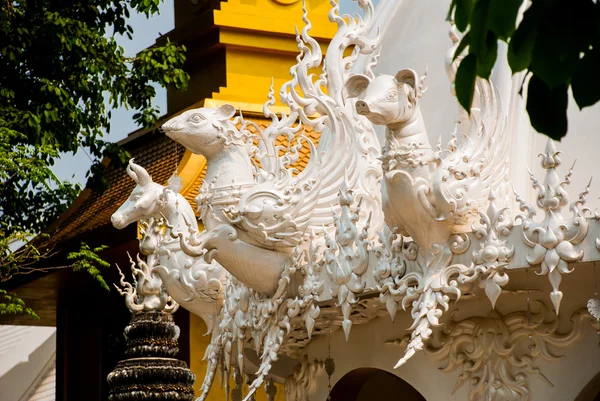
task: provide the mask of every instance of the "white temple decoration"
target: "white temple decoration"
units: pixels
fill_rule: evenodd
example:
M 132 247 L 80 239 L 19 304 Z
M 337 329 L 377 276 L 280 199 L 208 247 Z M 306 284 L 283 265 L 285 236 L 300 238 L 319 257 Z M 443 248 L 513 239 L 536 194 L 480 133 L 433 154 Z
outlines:
M 337 305 L 341 307 L 343 318 L 342 328 L 348 341 L 352 324 L 350 317 L 353 307 L 358 301 L 358 297 L 365 289 L 366 283 L 363 277 L 368 267 L 369 255 L 368 251 L 371 244 L 369 240 L 369 228 L 371 216 L 365 222 L 361 232 L 358 232 L 358 224 L 360 217 L 360 202 L 353 210 L 352 206 L 354 202 L 353 191 L 344 186 L 340 192 L 340 199 L 341 211 L 340 215 L 334 217 L 335 230 L 335 238 L 331 238 L 325 232 L 325 239 L 327 247 L 325 251 L 324 260 L 328 274 L 334 283 L 331 296 L 337 296 Z
M 198 231 L 198 224 L 192 208 L 185 198 L 177 192 L 180 188 L 177 178 L 172 177 L 166 187 L 153 182 L 146 170 L 131 160 L 127 168 L 127 173 L 137 184 L 127 201 L 112 215 L 111 219 L 114 226 L 119 229 L 139 220 L 141 228 L 140 252 L 146 256 L 145 273 L 147 279 L 162 282 L 170 296 L 186 308 L 204 319 L 210 332 L 215 317 L 222 302 L 223 285 L 227 272 L 216 263 L 207 263 L 204 258 L 187 256 L 181 249 L 178 242 L 174 240 L 166 233 L 170 230 L 181 230 L 185 227 Z
M 558 315 L 563 294 L 559 289 L 563 274 L 571 273 L 568 263 L 580 261 L 584 255 L 583 250 L 577 250 L 575 246 L 583 241 L 587 234 L 589 226 L 586 216 L 590 210 L 583 207 L 585 203 L 591 181 L 577 199 L 569 204 L 569 195 L 565 187 L 570 184 L 574 166 L 570 168 L 565 178 L 561 181 L 556 169 L 561 163 L 560 152 L 556 150 L 554 142 L 549 139 L 544 153 L 540 155 L 542 168 L 546 170 L 545 178 L 543 183 L 539 183 L 531 172 L 529 173 L 533 187 L 538 192 L 536 203 L 537 207 L 544 211 L 544 219 L 538 223 L 534 219 L 536 209 L 517 196 L 520 208 L 524 213 L 516 217 L 522 221 L 522 237 L 527 246 L 533 248 L 532 252 L 527 258 L 528 263 L 533 266 L 541 265 L 539 275 L 547 275 L 553 289 L 549 296 Z M 572 214 L 571 218 L 565 218 L 562 213 L 563 208 L 568 205 Z
M 324 362 L 315 360 L 311 362 L 305 357 L 296 369 L 293 375 L 285 380 L 285 397 L 286 401 L 310 401 L 308 396 L 313 389 L 314 391 L 316 377 L 325 372 Z
M 542 184 L 531 178 L 537 193 L 536 208 L 517 195 L 522 214 L 516 220 L 508 213 L 515 199 L 509 196 L 508 169 L 509 133 L 505 131 L 506 118 L 497 88 L 490 81 L 477 78 L 471 112 L 458 108 L 459 123 L 447 144 L 431 146 L 419 102 L 426 95 L 425 76 L 411 69 L 402 69 L 396 74 L 375 76 L 372 71 L 379 55 L 380 38 L 366 36 L 372 31 L 373 7 L 370 1 L 360 0 L 365 17 L 339 16 L 335 0 L 329 18 L 339 27 L 324 56 L 317 41 L 309 35 L 311 25 L 304 10 L 305 27 L 297 35 L 299 53 L 289 81 L 280 88 L 281 102 L 290 108 L 289 115 L 270 111 L 275 102 L 273 87 L 262 110 L 271 123 L 264 129 L 238 115 L 232 105 L 188 110 L 166 122 L 162 128 L 167 136 L 208 159 L 205 180 L 196 199 L 203 227 L 198 224 L 194 210 L 180 193 L 181 183 L 175 175 L 166 186 L 154 183 L 145 169 L 131 161 L 126 171 L 137 184 L 128 200 L 113 214 L 112 221 L 117 229 L 140 220 L 142 235 L 140 249 L 147 261 L 138 263 L 142 282 L 157 288 L 159 278 L 170 297 L 206 321 L 212 338 L 205 355 L 208 364 L 199 399 L 205 401 L 217 374 L 221 376 L 230 395 L 229 377 L 235 377 L 234 399 L 251 400 L 255 391 L 265 385 L 269 393 L 272 366 L 281 355 L 301 359 L 314 336 L 342 328 L 347 341 L 354 326 L 389 314 L 393 320 L 402 309 L 410 311 L 412 322 L 406 349 L 396 368 L 422 349 L 447 361 L 448 370 L 461 363 L 465 370 L 461 380 L 473 379 L 472 400 L 527 396 L 527 382 L 522 373 L 541 374 L 532 366 L 533 358 L 555 358 L 546 346 L 568 346 L 578 335 L 557 333 L 557 318 L 548 324 L 543 310 L 532 324 L 519 312 L 503 317 L 496 313 L 455 322 L 452 330 L 442 333 L 447 342 L 441 347 L 437 337 L 452 303 L 465 294 L 474 299 L 481 288 L 495 309 L 503 292 L 522 293 L 522 288 L 507 288 L 512 270 L 541 265 L 540 275 L 548 275 L 553 289 L 551 298 L 557 313 L 563 296 L 558 287 L 571 262 L 583 261 L 583 249 L 591 249 L 599 233 L 595 224 L 591 236 L 584 203 L 588 188 L 571 204 L 566 190 L 572 171 L 561 182 L 556 169 L 561 162 L 551 140 L 541 161 L 547 176 Z M 308 363 L 306 358 L 286 385 L 288 400 L 304 401 L 323 362 Z M 455 56 L 459 37 L 452 26 L 446 68 L 452 86 L 462 55 Z M 306 143 L 310 149 L 310 162 L 300 173 L 291 168 Z M 527 339 L 530 332 L 536 348 L 521 354 L 511 346 Z M 258 369 L 250 369 L 244 359 L 248 349 L 254 349 L 260 359 Z M 386 125 L 386 141 L 381 149 L 372 124 Z M 304 126 L 320 133 L 318 148 L 301 133 Z M 536 209 L 545 212 L 541 223 L 534 220 Z M 144 308 L 145 303 L 133 297 L 130 304 Z M 151 302 L 164 302 L 160 290 Z M 245 395 L 241 393 L 245 381 L 252 380 Z M 567 204 L 573 215 L 569 218 L 562 214 Z M 310 72 L 321 67 L 322 74 L 316 78 Z M 495 343 L 484 333 L 492 333 L 499 338 Z M 282 137 L 289 144 L 285 147 L 276 145 Z M 599 317 L 597 303 L 589 311 Z M 524 249 L 533 248 L 525 263 Z M 579 311 L 575 322 L 586 320 Z M 472 355 L 464 347 L 480 350 Z M 487 386 L 496 379 L 500 387 Z M 363 71 L 351 74 L 360 65 Z
M 469 401 L 526 401 L 530 399 L 527 374 L 538 377 L 549 385 L 553 386 L 549 379 L 534 365 L 536 359 L 541 358 L 550 361 L 557 361 L 562 357 L 555 352 L 559 349 L 569 347 L 581 339 L 592 318 L 585 310 L 578 310 L 571 317 L 572 327 L 566 332 L 558 332 L 559 321 L 541 302 L 539 313 L 528 316 L 526 312 L 515 312 L 504 316 L 493 310 L 487 317 L 473 317 L 451 322 L 440 333 L 435 344 L 425 347 L 426 354 L 443 362 L 441 370 L 446 372 L 461 370 L 452 394 L 466 383 L 470 386 Z M 387 343 L 401 345 L 406 341 L 394 340 Z
M 596 320 L 596 322 L 600 323 L 600 300 L 596 298 L 591 298 L 593 299 L 588 300 L 587 307 L 588 311 L 592 317 Z
M 513 223 L 507 208 L 498 209 L 495 202 L 494 190 L 491 190 L 489 197 L 490 203 L 486 214 L 480 213 L 480 225 L 472 224 L 473 232 L 481 244 L 480 250 L 473 251 L 472 255 L 474 264 L 471 268 L 461 273 L 459 280 L 465 283 L 471 282 L 478 278 L 480 288 L 484 289 L 486 295 L 494 308 L 504 286 L 510 281 L 506 269 L 515 252 L 514 246 L 508 246 L 506 238 L 513 228 Z
M 319 312 L 304 298 L 294 297 L 295 289 L 287 287 L 314 242 L 331 246 L 325 257 L 328 270 L 338 284 L 331 290 L 337 294 L 345 315 L 344 326 L 348 334 L 350 329 L 349 311 L 355 300 L 349 290 L 359 291 L 356 278 L 366 270 L 367 246 L 384 224 L 381 213 L 379 145 L 372 126 L 356 113 L 344 90 L 349 71 L 359 52 L 377 58 L 379 38 L 371 39 L 362 35 L 369 30 L 374 8 L 370 2 L 360 2 L 366 18 L 340 17 L 334 1 L 330 19 L 339 26 L 324 60 L 318 42 L 308 35 L 311 25 L 304 10 L 305 27 L 297 36 L 299 50 L 298 63 L 291 70 L 292 79 L 281 87 L 281 101 L 290 108 L 290 115 L 277 115 L 268 109 L 274 102 L 272 92 L 264 108 L 265 115 L 271 119 L 271 124 L 263 131 L 256 125 L 258 136 L 251 135 L 241 117 L 242 128 L 238 129 L 232 120 L 235 110 L 230 106 L 189 110 L 165 123 L 162 128 L 167 135 L 195 153 L 202 153 L 208 161 L 205 181 L 197 201 L 206 231 L 201 233 L 188 229 L 188 233 L 174 229 L 170 234 L 179 239 L 181 249 L 190 256 L 214 258 L 236 278 L 237 288 L 231 291 L 247 293 L 248 303 L 240 302 L 232 312 L 225 303 L 222 317 L 233 320 L 212 340 L 217 344 L 223 342 L 226 349 L 225 364 L 230 363 L 226 353 L 235 337 L 241 351 L 247 330 L 261 359 L 261 364 L 246 400 L 261 385 L 290 328 L 289 319 L 301 315 L 310 323 Z M 305 169 L 295 176 L 288 166 L 296 157 L 300 142 L 294 142 L 294 136 L 302 127 L 297 120 L 321 133 L 318 150 L 307 138 L 301 137 L 299 141 L 309 141 L 312 156 Z M 281 157 L 274 141 L 283 135 L 291 145 Z M 200 400 L 205 399 L 214 374 L 208 373 Z M 309 69 L 323 66 L 323 74 L 314 82 Z M 361 234 L 354 238 L 347 230 L 356 230 L 355 224 L 361 226 Z M 367 63 L 364 73 L 371 76 L 373 63 Z M 356 200 L 361 207 L 351 212 L 350 206 Z M 358 254 L 352 261 L 345 259 L 349 252 Z M 346 48 L 355 48 L 349 56 L 343 56 Z M 222 348 L 215 346 L 213 352 L 221 352 Z M 337 257 L 340 264 L 330 260 Z
M 148 311 L 163 311 L 169 313 L 173 313 L 177 310 L 179 306 L 166 291 L 160 278 L 152 275 L 152 268 L 137 255 L 137 263 L 129 256 L 133 280 L 133 285 L 125 280 L 125 276 L 117 265 L 120 276 L 120 287 L 114 284 L 117 291 L 125 297 L 125 302 L 128 309 L 133 312 Z
M 419 100 L 424 94 L 424 77 L 409 69 L 402 69 L 395 76 L 383 75 L 374 78 L 364 75 L 354 75 L 345 83 L 350 97 L 361 97 L 356 102 L 356 111 L 376 124 L 386 125 L 386 142 L 382 152 L 384 179 L 384 213 L 387 226 L 398 228 L 402 234 L 411 236 L 419 248 L 417 261 L 420 270 L 406 274 L 398 283 L 387 282 L 382 288 L 383 293 L 389 292 L 405 309 L 411 303 L 414 322 L 411 328 L 413 337 L 404 356 L 395 367 L 401 366 L 417 351 L 422 349 L 432 332 L 431 327 L 439 325 L 439 320 L 451 298 L 458 299 L 462 294 L 455 276 L 469 274 L 465 265 L 451 265 L 452 255 L 465 252 L 469 246 L 469 237 L 458 233 L 467 231 L 475 216 L 484 211 L 492 189 L 501 194 L 506 193 L 507 152 L 509 148 L 504 130 L 505 119 L 496 89 L 489 81 L 477 78 L 473 104 L 470 115 L 461 110 L 459 127 L 452 135 L 444 153 L 439 142 L 435 151 L 431 147 L 419 105 Z M 448 62 L 448 74 L 452 82 L 459 62 Z M 388 297 L 386 301 L 390 314 L 394 314 L 397 307 Z M 450 36 L 456 49 L 459 40 L 453 29 Z M 448 56 L 452 57 L 455 51 L 450 51 Z

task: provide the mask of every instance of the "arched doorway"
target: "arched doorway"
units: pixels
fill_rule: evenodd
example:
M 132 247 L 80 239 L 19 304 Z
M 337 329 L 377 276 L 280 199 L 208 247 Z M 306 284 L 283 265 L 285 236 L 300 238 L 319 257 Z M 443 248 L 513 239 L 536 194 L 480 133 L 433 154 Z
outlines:
M 600 401 L 600 371 L 589 382 L 580 393 L 574 401 Z
M 331 401 L 362 401 L 383 400 L 414 401 L 425 401 L 425 399 L 420 393 L 404 380 L 384 370 L 373 368 L 360 368 L 349 372 L 338 381 L 333 388 L 331 394 Z

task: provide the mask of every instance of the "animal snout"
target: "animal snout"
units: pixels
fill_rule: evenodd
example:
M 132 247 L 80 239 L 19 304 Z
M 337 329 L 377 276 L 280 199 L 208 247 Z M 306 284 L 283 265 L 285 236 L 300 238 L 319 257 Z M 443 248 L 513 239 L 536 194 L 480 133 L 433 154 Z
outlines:
M 177 121 L 169 121 L 167 122 L 161 126 L 160 130 L 164 133 L 170 133 L 168 132 L 178 131 L 183 129 L 183 124 L 182 124 Z
M 355 105 L 357 113 L 363 115 L 368 114 L 370 111 L 368 103 L 362 100 L 358 100 Z
M 122 228 L 123 226 L 123 218 L 122 214 L 118 213 L 114 213 L 111 217 L 111 221 L 114 227 L 118 229 Z

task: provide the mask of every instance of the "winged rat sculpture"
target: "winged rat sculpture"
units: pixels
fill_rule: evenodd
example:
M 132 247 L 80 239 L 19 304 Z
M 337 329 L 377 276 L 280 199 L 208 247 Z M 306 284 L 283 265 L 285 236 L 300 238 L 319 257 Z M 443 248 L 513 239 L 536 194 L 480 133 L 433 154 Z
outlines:
M 288 168 L 290 160 L 289 151 L 281 157 L 274 139 L 282 134 L 281 125 L 273 124 L 263 132 L 257 127 L 259 137 L 255 138 L 246 130 L 237 128 L 234 119 L 235 109 L 228 104 L 220 107 L 189 110 L 165 123 L 162 128 L 166 135 L 195 153 L 204 155 L 207 160 L 207 172 L 197 202 L 206 231 L 202 233 L 179 234 L 182 249 L 191 255 L 203 255 L 216 260 L 243 283 L 259 292 L 272 295 L 276 292 L 283 267 L 295 246 L 306 246 L 309 234 L 335 230 L 335 212 L 340 209 L 338 194 L 344 184 L 356 189 L 369 169 L 361 169 L 359 139 L 349 130 L 341 126 L 337 120 L 331 118 L 323 124 L 319 151 L 309 139 L 300 136 L 299 141 L 308 141 L 310 149 L 310 159 L 305 169 L 296 175 L 294 169 Z M 301 126 L 289 127 L 298 117 L 295 112 L 285 119 L 288 128 L 284 130 L 290 142 Z M 328 109 L 329 105 L 322 103 L 321 107 Z M 336 115 L 331 108 L 328 115 Z M 260 160 L 260 165 L 252 160 Z
M 212 337 L 206 356 L 208 366 L 199 401 L 206 399 L 218 366 L 229 375 L 232 369 L 242 369 L 243 349 L 250 338 L 262 361 L 245 399 L 249 399 L 265 379 L 291 329 L 290 319 L 302 316 L 308 328 L 313 326 L 320 309 L 315 304 L 324 290 L 319 277 L 309 295 L 303 286 L 291 285 L 294 273 L 304 273 L 306 287 L 317 268 L 314 264 L 303 270 L 319 246 L 327 247 L 327 240 L 357 234 L 336 232 L 336 220 L 349 205 L 342 205 L 340 192 L 358 203 L 351 218 L 362 230 L 359 238 L 366 243 L 375 239 L 382 228 L 380 147 L 372 125 L 355 111 L 344 90 L 344 85 L 359 54 L 368 55 L 366 64 L 356 67 L 370 76 L 379 54 L 379 35 L 368 37 L 373 19 L 373 5 L 367 1 L 358 2 L 366 17 L 339 16 L 337 3 L 333 0 L 329 19 L 339 26 L 324 58 L 319 43 L 308 34 L 311 26 L 304 7 L 304 28 L 296 37 L 300 53 L 290 71 L 292 78 L 280 88 L 280 99 L 290 110 L 289 115 L 273 113 L 269 108 L 275 103 L 273 86 L 263 109 L 264 115 L 272 121 L 264 130 L 254 124 L 254 134 L 246 127 L 253 123 L 235 115 L 233 106 L 188 110 L 164 124 L 162 128 L 166 135 L 207 159 L 207 169 L 204 183 L 196 200 L 206 231 L 202 233 L 192 231 L 175 233 L 185 253 L 216 260 L 235 277 L 226 287 L 227 299 L 243 293 L 249 293 L 249 302 L 226 302 L 221 313 L 221 322 Z M 345 302 L 345 316 L 349 315 L 357 298 L 345 296 L 351 288 L 362 289 L 366 278 L 359 271 L 362 264 L 353 260 L 337 266 L 334 277 L 340 282 L 329 289 Z M 293 169 L 293 162 L 298 159 L 300 149 L 307 141 L 311 159 L 301 173 Z M 303 126 L 320 133 L 318 147 L 302 135 Z M 229 363 L 233 341 L 238 343 L 238 368 Z M 310 73 L 318 68 L 324 72 L 317 78 Z M 277 145 L 283 136 L 288 146 Z M 365 253 L 356 252 L 357 258 L 369 256 Z

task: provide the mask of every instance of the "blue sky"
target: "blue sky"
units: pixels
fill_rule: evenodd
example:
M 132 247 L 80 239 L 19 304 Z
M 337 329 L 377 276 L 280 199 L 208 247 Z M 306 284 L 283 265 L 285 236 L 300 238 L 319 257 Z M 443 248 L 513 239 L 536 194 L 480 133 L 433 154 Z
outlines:
M 134 29 L 133 41 L 123 37 L 118 38 L 120 44 L 124 49 L 126 55 L 132 56 L 147 47 L 155 43 L 157 37 L 170 31 L 174 26 L 174 19 L 173 0 L 165 0 L 160 7 L 160 14 L 148 19 L 142 14 L 132 14 L 128 22 Z M 86 181 L 85 176 L 91 164 L 91 160 L 87 154 L 81 150 L 75 154 L 65 154 L 55 165 L 53 170 L 60 179 L 76 181 L 84 185 Z M 127 134 L 138 129 L 132 118 L 134 111 L 119 109 L 112 111 L 111 131 L 104 139 L 115 142 L 125 138 Z M 353 0 L 339 0 L 341 13 L 352 13 L 361 11 L 358 6 Z M 162 113 L 166 112 L 166 90 L 157 87 L 157 95 L 154 101 L 155 105 L 159 107 Z M 372 0 L 375 6 L 380 0 Z

